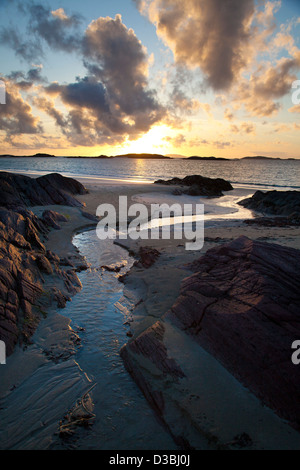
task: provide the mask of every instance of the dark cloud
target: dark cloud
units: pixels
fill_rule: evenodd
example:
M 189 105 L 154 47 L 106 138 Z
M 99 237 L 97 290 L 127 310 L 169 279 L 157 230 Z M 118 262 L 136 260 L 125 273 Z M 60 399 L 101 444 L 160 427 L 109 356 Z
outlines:
M 80 49 L 82 39 L 78 33 L 78 27 L 83 18 L 76 13 L 68 17 L 62 8 L 53 11 L 43 5 L 30 2 L 26 3 L 17 3 L 21 14 L 28 17 L 27 39 L 25 40 L 17 27 L 12 27 L 2 28 L 0 32 L 0 39 L 1 43 L 9 46 L 15 51 L 16 55 L 28 62 L 39 59 L 44 56 L 43 45 L 43 40 L 54 50 L 70 52 Z
M 46 83 L 47 79 L 46 78 L 42 76 L 42 66 L 34 66 L 30 69 L 29 69 L 27 73 L 25 73 L 21 71 L 14 71 L 10 73 L 7 77 L 7 78 L 17 84 L 19 89 L 27 90 L 33 86 L 34 84 L 41 83 Z
M 98 82 L 94 79 L 87 77 L 76 82 L 66 85 L 52 84 L 45 88 L 50 93 L 59 94 L 63 102 L 72 106 L 94 110 L 100 113 L 109 111 L 105 95 L 106 91 L 102 83 Z
M 62 8 L 52 11 L 41 4 L 31 4 L 28 8 L 30 19 L 29 25 L 30 31 L 36 34 L 41 38 L 45 40 L 50 47 L 55 50 L 62 50 L 68 52 L 77 51 L 80 46 L 81 39 L 76 29 L 77 29 L 82 19 L 81 15 L 74 14 L 68 17 Z
M 5 80 L 6 90 L 6 105 L 0 106 L 0 126 L 1 130 L 6 131 L 6 136 L 9 137 L 13 135 L 24 134 L 36 134 L 42 132 L 42 128 L 39 123 L 39 119 L 33 116 L 31 106 L 27 103 L 26 103 L 20 94 L 16 85 L 12 82 Z
M 136 2 L 140 10 L 147 14 L 152 22 L 156 24 L 157 32 L 171 48 L 177 62 L 194 68 L 199 67 L 204 72 L 208 84 L 216 90 L 229 88 L 245 64 L 244 49 L 250 38 L 250 32 L 248 26 L 255 10 L 254 0 L 187 0 L 183 1 L 169 0 L 141 0 Z
M 160 118 L 162 110 L 156 100 L 154 93 L 148 89 L 147 73 L 148 69 L 148 59 L 146 50 L 136 36 L 133 30 L 126 28 L 122 21 L 121 16 L 117 15 L 115 19 L 109 18 L 100 18 L 92 22 L 87 29 L 83 41 L 83 48 L 85 60 L 85 64 L 89 71 L 102 81 L 107 91 L 111 103 L 118 107 L 120 111 L 134 118 L 137 124 L 143 131 Z
M 6 45 L 12 48 L 17 56 L 23 59 L 28 62 L 34 60 L 38 57 L 42 57 L 43 55 L 42 47 L 39 39 L 37 38 L 30 39 L 26 41 L 22 40 L 19 30 L 12 27 L 8 27 L 6 28 L 2 28 L 0 32 L 0 40 L 1 44 Z

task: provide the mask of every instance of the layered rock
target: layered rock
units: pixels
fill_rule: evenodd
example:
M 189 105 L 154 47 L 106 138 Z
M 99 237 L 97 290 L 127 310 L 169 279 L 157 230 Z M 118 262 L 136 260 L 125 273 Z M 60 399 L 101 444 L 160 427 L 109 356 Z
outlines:
M 174 378 L 174 373 L 179 380 L 178 367 L 170 357 L 167 362 L 164 358 L 168 357 L 162 332 L 164 324 L 170 324 L 181 330 L 183 335 L 188 335 L 215 358 L 245 386 L 249 389 L 265 404 L 272 408 L 282 417 L 300 429 L 300 378 L 299 369 L 291 362 L 292 350 L 292 343 L 300 338 L 300 252 L 294 249 L 241 237 L 235 241 L 212 249 L 188 268 L 196 274 L 184 279 L 179 297 L 171 309 L 151 328 L 130 342 L 123 348 L 122 353 L 126 366 L 151 402 L 156 399 L 151 392 L 151 383 L 146 378 L 150 365 L 167 364 L 169 369 L 164 369 L 164 373 Z M 154 403 L 156 407 L 163 415 L 162 398 Z M 138 358 L 142 353 L 148 362 L 142 363 Z M 158 360 L 156 351 L 164 351 L 163 357 Z M 160 335 L 154 333 L 159 330 Z
M 0 340 L 5 342 L 8 356 L 12 353 L 17 343 L 28 343 L 44 311 L 53 301 L 57 302 L 58 307 L 63 308 L 71 296 L 82 288 L 74 269 L 65 270 L 61 268 L 61 261 L 59 257 L 46 249 L 44 244 L 50 229 L 61 229 L 60 224 L 66 222 L 67 218 L 53 211 L 45 211 L 40 219 L 25 207 L 29 205 L 66 204 L 73 206 L 81 205 L 72 195 L 86 193 L 85 189 L 79 182 L 54 174 L 35 180 L 27 177 L 8 173 L 0 173 L 0 194 L 2 207 L 0 207 Z
M 193 176 L 188 176 L 182 179 L 178 178 L 174 178 L 170 180 L 159 180 L 155 181 L 155 184 L 159 184 L 175 186 L 180 186 L 183 187 L 173 191 L 175 195 L 185 194 L 193 196 L 203 196 L 218 197 L 223 196 L 223 191 L 228 191 L 233 190 L 232 185 L 227 181 L 223 179 L 219 178 L 216 179 L 204 177 L 199 175 L 191 175 Z
M 251 209 L 264 214 L 269 215 L 291 216 L 293 218 L 299 219 L 300 211 L 300 191 L 272 191 L 266 192 L 258 191 L 251 197 L 243 200 L 238 203 L 246 208 Z

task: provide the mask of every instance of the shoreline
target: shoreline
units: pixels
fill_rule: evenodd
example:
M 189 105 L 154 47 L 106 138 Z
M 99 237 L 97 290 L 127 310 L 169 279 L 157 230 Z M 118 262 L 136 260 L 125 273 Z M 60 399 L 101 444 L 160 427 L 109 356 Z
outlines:
M 147 246 L 158 250 L 161 254 L 160 261 L 148 270 L 140 267 L 131 269 L 125 280 L 125 295 L 136 295 L 136 305 L 130 324 L 130 331 L 135 339 L 144 331 L 155 323 L 160 316 L 170 308 L 177 297 L 182 279 L 188 275 L 184 266 L 203 255 L 209 248 L 237 238 L 241 234 L 253 238 L 275 242 L 300 249 L 299 227 L 252 227 L 241 224 L 225 227 L 225 221 L 218 227 L 205 228 L 205 248 L 200 252 L 186 253 L 179 240 L 167 240 L 123 241 L 119 244 L 136 255 L 142 246 Z M 62 230 L 52 230 L 48 235 L 49 239 L 46 243 L 47 248 L 62 257 L 70 257 L 79 266 L 82 261 L 81 256 L 72 241 L 75 234 L 91 229 L 96 225 L 82 215 L 81 209 L 67 206 L 42 206 L 31 208 L 37 216 L 44 210 L 50 209 L 63 214 L 68 220 L 62 224 Z M 94 215 L 97 206 L 108 201 L 113 204 L 117 201 L 121 189 L 130 199 L 134 199 L 140 191 L 161 194 L 170 194 L 171 188 L 156 187 L 151 184 L 130 184 L 104 185 L 100 187 L 94 184 L 86 185 L 91 193 L 76 197 L 79 201 L 85 204 L 84 211 Z M 42 320 L 33 338 L 33 351 L 42 341 L 45 345 L 50 334 L 57 344 L 64 337 L 66 342 L 60 347 L 61 351 L 70 347 L 69 338 L 75 332 L 69 329 L 71 321 L 64 317 L 63 310 L 57 314 L 57 307 L 49 310 L 47 318 Z M 38 367 L 46 360 L 39 353 L 31 363 L 29 347 L 24 353 L 19 347 L 8 360 L 13 366 L 8 375 L 6 386 L 8 390 L 15 385 L 16 371 L 22 369 L 24 375 L 18 380 L 23 382 L 36 366 Z M 240 397 L 243 388 L 221 365 L 215 365 L 226 383 L 231 384 L 229 388 Z M 71 366 L 78 380 L 77 397 L 83 395 L 90 387 L 90 383 L 74 363 Z M 295 435 L 291 427 L 287 427 L 272 411 L 268 411 L 270 422 L 274 419 L 282 428 L 282 436 Z M 175 350 L 174 335 L 179 334 L 168 324 L 168 346 L 178 360 L 182 361 Z M 272 443 L 272 425 L 266 435 L 261 438 L 272 447 L 280 445 L 280 435 Z M 245 392 L 244 407 L 254 400 L 256 409 L 260 408 L 258 402 L 249 392 Z M 172 418 L 173 406 L 170 401 L 167 414 L 170 426 L 177 430 Z M 162 285 L 168 285 L 168 290 L 162 298 L 159 294 Z M 209 361 L 215 364 L 213 357 L 205 353 L 203 357 L 204 362 Z M 224 423 L 229 419 L 221 413 L 217 420 Z M 4 396 L 4 381 L 0 387 L 0 399 Z M 284 437 L 284 446 L 288 448 L 288 438 Z M 219 412 L 222 407 L 222 397 L 219 398 Z M 199 433 L 190 437 L 194 442 Z M 147 290 L 140 288 L 141 281 Z M 206 389 L 206 393 L 213 385 L 209 384 Z M 71 347 L 74 353 L 76 349 L 73 343 Z M 251 430 L 255 430 L 256 425 L 252 424 Z M 263 417 L 265 412 L 260 410 Z M 71 353 L 70 361 L 73 362 Z M 65 367 L 69 364 L 66 360 Z M 195 358 L 199 353 L 198 349 Z

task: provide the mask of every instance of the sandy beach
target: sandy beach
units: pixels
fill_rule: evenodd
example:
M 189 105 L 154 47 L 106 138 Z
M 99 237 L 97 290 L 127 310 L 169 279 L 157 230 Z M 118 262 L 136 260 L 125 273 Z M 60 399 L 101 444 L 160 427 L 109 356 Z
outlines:
M 234 448 L 233 437 L 244 435 L 251 436 L 251 448 L 264 449 L 299 449 L 299 434 L 243 386 L 215 359 L 197 344 L 192 342 L 176 327 L 167 321 L 165 325 L 164 343 L 168 356 L 173 358 L 184 372 L 184 380 L 173 380 L 161 373 L 141 356 L 139 367 L 143 368 L 146 379 L 156 391 L 164 397 L 165 409 L 163 420 L 170 436 L 184 436 L 192 448 Z M 183 242 L 176 240 L 122 240 L 116 242 L 137 257 L 142 246 L 158 250 L 160 257 L 148 270 L 139 264 L 126 273 L 123 296 L 124 306 L 132 306 L 126 320 L 128 341 L 132 341 L 162 318 L 177 299 L 182 281 L 191 274 L 187 265 L 202 256 L 211 248 L 233 240 L 243 234 L 253 240 L 261 240 L 300 249 L 300 227 L 259 227 L 246 225 L 238 218 L 220 218 L 217 223 L 205 229 L 205 243 L 201 251 L 186 251 Z M 39 428 L 38 447 L 43 448 L 53 444 L 53 436 L 57 431 L 57 423 L 66 411 L 64 404 L 58 397 L 62 394 L 68 393 L 68 399 L 74 402 L 90 389 L 92 382 L 76 360 L 76 338 L 78 334 L 71 318 L 67 318 L 54 307 L 47 310 L 47 318 L 42 320 L 32 340 L 32 345 L 24 351 L 18 348 L 8 360 L 8 366 L 1 374 L 0 395 L 6 404 L 20 389 L 20 397 L 11 401 L 14 407 L 24 398 L 26 386 L 33 387 L 36 380 L 40 395 L 39 374 L 49 359 L 41 352 L 51 346 L 54 354 L 66 354 L 66 360 L 58 365 L 61 379 L 65 374 L 66 382 L 60 381 L 55 387 L 49 386 L 54 397 L 55 415 L 51 417 L 51 424 L 44 431 Z M 80 181 L 90 193 L 76 198 L 85 205 L 83 211 L 95 216 L 98 205 L 108 202 L 117 206 L 119 195 L 127 196 L 130 202 L 161 200 L 173 199 L 171 188 L 149 184 L 135 184 L 120 182 L 111 186 L 111 181 L 92 181 L 80 177 Z M 83 261 L 77 247 L 72 244 L 72 238 L 77 233 L 92 229 L 96 224 L 84 216 L 80 208 L 64 206 L 44 206 L 31 208 L 38 217 L 47 208 L 64 215 L 67 221 L 62 224 L 62 230 L 51 230 L 45 243 L 47 249 L 53 251 L 62 258 L 67 258 L 77 266 L 81 266 Z M 235 201 L 249 196 L 252 192 L 237 189 L 233 191 Z M 8 435 L 5 442 L 7 446 L 18 446 L 16 438 Z M 9 406 L 6 411 L 6 419 L 13 423 L 15 414 Z M 241 209 L 241 215 L 251 217 L 253 212 Z M 39 414 L 37 410 L 32 415 L 32 427 Z M 47 372 L 47 377 L 51 383 L 51 373 Z M 239 446 L 247 448 L 247 442 Z M 30 439 L 25 446 L 30 448 Z M 95 398 L 91 392 L 91 402 Z

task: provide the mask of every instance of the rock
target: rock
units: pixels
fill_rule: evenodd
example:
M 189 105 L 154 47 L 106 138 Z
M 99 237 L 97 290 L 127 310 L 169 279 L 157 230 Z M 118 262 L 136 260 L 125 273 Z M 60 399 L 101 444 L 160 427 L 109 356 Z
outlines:
M 93 222 L 99 222 L 99 218 L 94 215 L 84 211 L 81 212 L 82 216 L 83 216 L 88 219 L 92 221 Z
M 60 263 L 60 259 L 59 256 L 52 252 L 53 251 L 47 250 L 46 255 L 46 256 L 52 264 L 53 263 L 58 264 Z
M 210 250 L 203 257 L 189 266 L 196 273 L 183 281 L 180 296 L 170 311 L 164 317 L 182 329 L 222 363 L 229 371 L 267 405 L 272 408 L 282 417 L 300 429 L 300 373 L 291 361 L 291 345 L 300 335 L 300 251 L 290 248 L 251 240 L 243 236 L 230 243 Z
M 66 302 L 71 300 L 70 297 L 67 296 L 63 294 L 60 290 L 55 287 L 53 287 L 52 290 L 52 294 L 54 299 L 57 303 L 57 307 L 62 309 L 65 308 L 66 304 Z
M 214 179 L 205 177 L 198 175 L 191 175 L 193 176 L 188 176 L 182 179 L 178 178 L 174 178 L 166 181 L 160 180 L 155 181 L 155 184 L 174 185 L 183 187 L 183 189 L 177 189 L 172 193 L 176 195 L 185 194 L 195 196 L 203 196 L 218 197 L 223 196 L 223 191 L 228 191 L 233 190 L 232 186 L 229 182 L 225 180 L 220 178 Z
M 42 293 L 42 288 L 35 282 L 30 281 L 26 275 L 22 272 L 18 272 L 18 276 L 17 281 L 18 285 L 17 288 L 19 292 L 19 297 L 26 300 L 27 301 L 32 304 L 34 304 L 39 295 Z
M 0 198 L 2 206 L 11 209 L 18 209 L 25 206 L 39 206 L 55 204 L 61 204 L 73 206 L 83 206 L 72 196 L 78 194 L 86 194 L 87 190 L 80 183 L 73 179 L 64 177 L 58 174 L 51 174 L 35 179 L 20 175 L 4 172 L 0 172 Z
M 45 256 L 41 255 L 40 255 L 36 258 L 36 262 L 39 269 L 42 273 L 48 274 L 48 275 L 53 273 L 53 270 L 51 265 L 49 261 Z
M 105 265 L 101 266 L 101 269 L 103 269 L 109 272 L 119 273 L 121 270 L 125 265 L 126 264 L 123 264 L 119 265 L 111 265 L 109 266 Z
M 296 226 L 300 226 L 300 213 L 298 216 L 294 213 L 287 217 L 283 216 L 275 217 L 259 217 L 252 219 L 248 219 L 243 222 L 247 225 L 254 225 L 270 227 L 279 227 Z
M 164 398 L 161 392 L 155 390 L 141 371 L 140 367 L 136 367 L 136 363 L 135 356 L 143 356 L 146 361 L 151 361 L 158 370 L 157 374 L 168 374 L 175 380 L 184 377 L 184 373 L 172 358 L 168 358 L 167 350 L 162 341 L 164 336 L 164 327 L 161 322 L 157 322 L 153 326 L 149 328 L 136 339 L 127 344 L 121 349 L 120 354 L 124 362 L 126 368 L 143 392 L 146 398 L 152 407 L 157 412 L 159 416 L 163 415 L 165 408 L 165 403 Z
M 50 228 L 59 228 L 59 223 L 68 221 L 65 217 L 55 211 L 44 211 L 41 220 L 25 206 L 30 205 L 67 204 L 73 206 L 82 206 L 72 194 L 83 194 L 87 192 L 83 186 L 73 179 L 65 178 L 58 174 L 48 175 L 37 180 L 20 175 L 5 173 L 0 173 L 0 199 L 2 206 L 0 210 L 0 339 L 6 343 L 7 355 L 11 354 L 17 344 L 28 343 L 39 322 L 42 309 L 48 307 L 54 299 L 62 309 L 70 299 L 69 294 L 73 295 L 81 289 L 81 284 L 75 271 L 62 271 L 59 266 L 61 259 L 50 251 L 46 251 L 43 242 L 46 238 Z M 51 263 L 55 266 L 56 278 L 51 277 L 53 270 Z M 55 286 L 51 291 L 54 282 L 59 285 L 60 289 Z M 49 275 L 45 280 L 43 274 Z M 82 264 L 79 269 L 84 269 Z M 48 290 L 43 289 L 48 285 Z
M 151 360 L 162 373 L 170 375 L 173 377 L 181 378 L 185 376 L 180 367 L 175 362 L 175 361 L 167 356 L 167 350 L 162 341 L 164 336 L 165 331 L 163 323 L 158 321 L 139 336 L 136 340 L 129 343 L 128 347 L 121 350 L 121 356 L 125 359 L 126 364 L 126 356 L 128 353 L 141 354 L 146 357 L 151 357 Z
M 67 218 L 57 212 L 49 210 L 47 210 L 43 212 L 41 221 L 47 226 L 55 229 L 56 230 L 60 230 L 61 228 L 62 227 L 58 224 L 61 222 L 67 222 Z
M 54 188 L 59 191 L 63 189 L 65 191 L 73 195 L 83 195 L 88 193 L 87 189 L 83 185 L 73 178 L 65 177 L 57 173 L 53 173 L 37 178 L 37 183 L 44 188 L 48 188 L 50 187 Z
M 138 254 L 139 258 L 139 261 L 135 262 L 135 266 L 140 264 L 145 268 L 149 268 L 156 262 L 160 255 L 160 253 L 158 250 L 148 247 L 141 247 L 139 250 Z
M 272 191 L 266 192 L 258 191 L 250 198 L 245 199 L 239 202 L 239 204 L 246 208 L 251 209 L 264 214 L 290 216 L 299 220 L 300 212 L 300 191 Z

